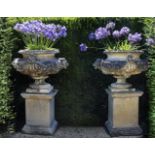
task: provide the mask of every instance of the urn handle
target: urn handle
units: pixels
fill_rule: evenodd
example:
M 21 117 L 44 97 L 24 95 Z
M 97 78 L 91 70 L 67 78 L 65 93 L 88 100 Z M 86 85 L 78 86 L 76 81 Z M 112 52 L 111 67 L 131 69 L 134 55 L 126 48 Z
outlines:
M 127 61 L 132 61 L 133 59 L 133 57 L 130 53 L 127 57 Z
M 66 69 L 69 65 L 69 64 L 65 58 L 58 58 L 58 63 L 62 68 Z
M 15 58 L 12 62 L 12 66 L 18 71 L 22 71 L 22 68 L 20 64 L 20 58 Z
M 96 60 L 93 64 L 93 67 L 96 69 L 100 69 L 101 67 L 102 62 L 103 60 L 99 58 L 97 59 Z

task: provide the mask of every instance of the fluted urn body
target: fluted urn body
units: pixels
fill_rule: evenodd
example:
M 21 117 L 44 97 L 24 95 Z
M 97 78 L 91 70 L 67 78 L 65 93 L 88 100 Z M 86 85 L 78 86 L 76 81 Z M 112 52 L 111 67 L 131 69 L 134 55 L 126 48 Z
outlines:
M 147 60 L 141 59 L 140 57 L 143 53 L 143 51 L 106 51 L 104 52 L 107 56 L 107 58 L 105 59 L 97 59 L 93 65 L 96 68 L 94 69 L 98 69 L 102 71 L 102 73 L 106 74 L 110 74 L 114 76 L 117 79 L 116 83 L 111 84 L 111 90 L 114 91 L 124 91 L 133 90 L 135 89 L 131 88 L 131 85 L 126 82 L 126 79 L 130 77 L 131 75 L 135 75 L 140 73 L 146 70 L 147 68 Z
M 64 58 L 56 58 L 55 55 L 60 52 L 59 51 L 58 49 L 54 49 L 52 50 L 21 50 L 17 53 L 22 54 L 23 58 L 17 58 L 13 60 L 12 64 L 15 69 L 23 74 L 28 75 L 34 79 L 36 81 L 25 91 L 30 92 L 45 93 L 49 93 L 53 88 L 54 87 L 47 83 L 46 84 L 45 80 L 49 75 L 58 73 L 60 70 L 65 69 L 68 67 L 68 63 L 66 59 Z

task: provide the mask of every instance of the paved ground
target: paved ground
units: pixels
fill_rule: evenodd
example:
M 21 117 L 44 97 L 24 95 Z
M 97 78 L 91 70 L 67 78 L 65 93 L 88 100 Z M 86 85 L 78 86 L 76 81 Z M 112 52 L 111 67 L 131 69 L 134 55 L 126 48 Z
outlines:
M 0 136 L 0 137 L 11 138 L 106 138 L 110 137 L 106 132 L 104 128 L 102 127 L 60 127 L 60 129 L 59 127 L 53 136 L 38 135 L 34 135 L 24 134 L 19 132 L 14 134 L 4 134 Z
M 12 134 L 6 134 L 0 135 L 0 138 L 110 138 L 109 134 L 107 133 L 103 127 L 60 127 L 60 129 L 59 127 L 53 136 L 37 135 L 24 134 L 20 132 L 19 132 Z M 134 138 L 131 136 L 127 136 L 129 137 L 124 137 L 127 138 Z

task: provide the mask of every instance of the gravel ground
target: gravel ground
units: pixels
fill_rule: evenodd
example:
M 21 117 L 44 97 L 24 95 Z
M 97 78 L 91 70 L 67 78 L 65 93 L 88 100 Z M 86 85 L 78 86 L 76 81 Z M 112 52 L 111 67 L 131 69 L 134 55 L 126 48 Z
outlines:
M 0 135 L 0 138 L 110 138 L 109 134 L 107 133 L 103 127 L 61 127 L 59 128 L 58 128 L 56 132 L 55 132 L 53 136 L 45 135 L 34 135 L 26 134 L 19 132 L 12 134 L 6 134 Z M 134 138 L 131 136 L 127 136 L 129 137 L 124 137 L 126 138 Z M 123 137 L 119 137 L 122 138 L 123 138 Z
M 55 132 L 53 136 L 45 135 L 36 135 L 24 134 L 20 132 L 12 134 L 6 134 L 0 135 L 1 139 L 2 137 L 5 138 L 106 138 L 110 137 L 106 132 L 104 128 L 102 127 L 62 127 L 58 128 L 56 132 Z

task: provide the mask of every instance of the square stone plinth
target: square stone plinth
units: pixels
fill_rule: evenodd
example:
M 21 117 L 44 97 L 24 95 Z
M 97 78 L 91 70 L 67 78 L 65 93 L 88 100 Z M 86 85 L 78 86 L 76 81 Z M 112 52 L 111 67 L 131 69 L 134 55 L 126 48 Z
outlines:
M 21 96 L 26 99 L 25 100 L 26 119 L 26 123 L 23 128 L 22 131 L 26 133 L 33 134 L 53 134 L 57 127 L 57 122 L 55 119 L 55 95 L 57 94 L 57 90 L 55 90 L 51 92 L 46 94 L 40 93 L 22 93 Z
M 139 97 L 144 93 L 141 91 L 135 91 L 117 92 L 112 92 L 111 89 L 107 89 L 108 97 L 108 120 L 105 125 L 111 136 L 133 136 L 140 135 L 142 134 L 142 130 L 139 125 Z

